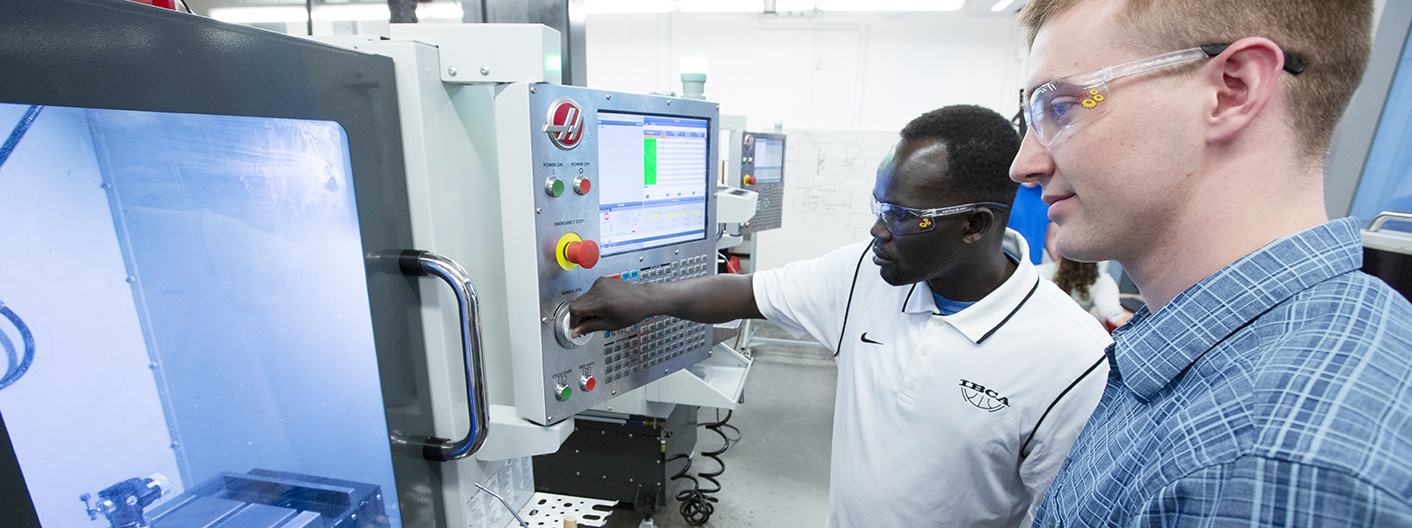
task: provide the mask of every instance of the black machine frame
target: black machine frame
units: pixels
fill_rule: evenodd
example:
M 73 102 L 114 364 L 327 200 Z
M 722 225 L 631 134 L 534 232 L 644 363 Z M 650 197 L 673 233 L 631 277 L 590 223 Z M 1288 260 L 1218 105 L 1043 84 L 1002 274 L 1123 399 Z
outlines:
M 397 254 L 413 246 L 392 60 L 303 39 L 122 0 L 46 0 L 39 2 L 0 2 L 0 103 L 335 121 L 347 132 L 379 370 L 388 427 L 394 437 L 432 432 L 417 278 L 403 275 L 397 267 Z M 405 526 L 441 526 L 445 520 L 438 467 L 423 460 L 420 443 L 392 440 L 393 458 Z M 41 526 L 8 435 L 0 418 L 0 518 L 7 527 L 28 528 Z

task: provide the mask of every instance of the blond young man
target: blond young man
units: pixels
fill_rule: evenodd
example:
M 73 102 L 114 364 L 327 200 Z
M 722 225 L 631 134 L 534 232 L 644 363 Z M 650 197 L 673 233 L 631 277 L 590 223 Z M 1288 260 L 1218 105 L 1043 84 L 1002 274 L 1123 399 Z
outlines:
M 1118 260 L 1140 288 L 1148 304 L 1114 335 L 1107 389 L 1036 516 L 1036 526 L 1377 526 L 1412 525 L 1412 305 L 1381 282 L 1361 273 L 1361 247 L 1356 219 L 1328 220 L 1323 208 L 1322 161 L 1334 129 L 1368 62 L 1372 5 L 1370 0 L 1030 0 L 1020 17 L 1032 40 L 1026 111 L 1031 128 L 1010 171 L 1013 180 L 1041 183 L 1052 219 L 1061 225 L 1058 252 L 1077 261 Z

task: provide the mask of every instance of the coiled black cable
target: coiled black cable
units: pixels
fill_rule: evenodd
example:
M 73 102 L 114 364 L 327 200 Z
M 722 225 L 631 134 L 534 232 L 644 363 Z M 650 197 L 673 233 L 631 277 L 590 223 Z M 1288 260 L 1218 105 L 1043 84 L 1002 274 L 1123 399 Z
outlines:
M 698 473 L 695 477 L 688 475 L 693 461 L 689 455 L 677 455 L 668 459 L 668 461 L 686 458 L 686 465 L 670 480 L 687 479 L 693 483 L 691 489 L 679 491 L 675 497 L 680 503 L 679 510 L 688 525 L 699 526 L 707 522 L 714 512 L 714 503 L 719 502 L 718 498 L 711 495 L 722 490 L 722 484 L 716 479 L 725 472 L 725 465 L 720 456 L 742 437 L 739 429 L 728 423 L 733 411 L 727 411 L 725 418 L 721 418 L 717 409 L 717 421 L 698 425 L 721 436 L 722 445 L 719 449 L 712 451 L 702 451 L 701 456 L 712 459 L 720 467 L 716 471 Z M 699 479 L 707 481 L 714 485 L 714 489 L 702 489 Z M 722 430 L 727 428 L 736 432 L 733 439 Z
M 691 488 L 679 491 L 674 497 L 680 503 L 679 510 L 684 519 L 690 526 L 698 526 L 704 524 L 714 511 L 713 503 L 718 501 L 716 497 L 711 497 L 701 490 L 697 478 L 689 474 L 693 459 L 689 454 L 679 454 L 668 458 L 667 462 L 682 459 L 686 460 L 684 467 L 669 479 L 672 481 L 687 480 L 691 481 Z

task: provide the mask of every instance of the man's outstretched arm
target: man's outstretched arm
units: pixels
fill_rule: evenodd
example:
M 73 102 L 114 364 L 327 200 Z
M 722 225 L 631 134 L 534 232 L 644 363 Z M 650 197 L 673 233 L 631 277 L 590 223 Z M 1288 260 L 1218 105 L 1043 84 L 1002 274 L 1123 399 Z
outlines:
M 763 318 L 756 304 L 750 275 L 718 275 L 674 282 L 654 283 L 632 283 L 609 277 L 598 278 L 590 290 L 569 304 L 570 322 L 575 336 L 597 331 L 614 330 L 629 326 L 654 315 L 664 315 L 704 323 L 717 323 L 746 318 Z

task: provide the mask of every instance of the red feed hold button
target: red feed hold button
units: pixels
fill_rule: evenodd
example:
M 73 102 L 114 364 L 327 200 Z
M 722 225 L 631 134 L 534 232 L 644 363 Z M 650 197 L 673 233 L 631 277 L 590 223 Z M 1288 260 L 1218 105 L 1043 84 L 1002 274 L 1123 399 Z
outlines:
M 590 240 L 582 240 L 584 241 L 571 242 L 567 244 L 564 251 L 566 260 L 579 265 L 585 268 L 591 268 L 595 266 L 599 259 L 599 248 L 597 244 Z
M 593 376 L 581 377 L 581 387 L 585 392 L 589 392 L 593 391 L 596 386 L 596 380 Z

